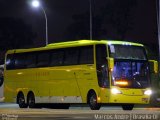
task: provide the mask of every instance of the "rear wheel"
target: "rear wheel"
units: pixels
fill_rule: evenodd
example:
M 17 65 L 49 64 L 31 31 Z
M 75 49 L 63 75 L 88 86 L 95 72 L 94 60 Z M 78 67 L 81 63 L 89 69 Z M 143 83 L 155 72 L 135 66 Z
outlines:
M 88 98 L 88 103 L 92 111 L 93 110 L 99 110 L 101 106 L 98 102 L 97 104 L 97 96 L 95 92 L 90 92 Z
M 122 109 L 125 110 L 132 110 L 134 106 L 134 104 L 124 104 L 123 106 L 122 104 Z
M 29 106 L 25 103 L 25 99 L 23 93 L 19 93 L 17 97 L 17 102 L 20 108 L 27 108 Z
M 35 97 L 33 93 L 29 93 L 27 99 L 27 101 L 29 108 L 35 108 Z

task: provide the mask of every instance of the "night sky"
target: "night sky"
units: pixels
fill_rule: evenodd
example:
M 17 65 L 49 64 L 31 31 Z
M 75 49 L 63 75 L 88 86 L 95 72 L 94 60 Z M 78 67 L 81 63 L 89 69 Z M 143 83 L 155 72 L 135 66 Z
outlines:
M 48 19 L 49 43 L 72 40 L 77 40 L 77 37 L 72 37 L 72 39 L 66 37 L 66 34 L 69 26 L 73 24 L 75 21 L 72 16 L 82 14 L 89 12 L 89 0 L 41 0 L 41 2 L 43 6 L 46 11 Z M 132 8 L 132 12 L 130 13 L 134 16 L 132 16 L 132 29 L 129 29 L 126 34 L 124 38 L 124 40 L 133 41 L 148 44 L 153 46 L 154 45 L 158 45 L 157 34 L 157 21 L 156 12 L 156 0 L 135 0 L 137 1 L 136 5 Z M 0 11 L 1 17 L 7 17 L 20 18 L 24 20 L 25 22 L 31 26 L 33 30 L 37 35 L 37 36 L 34 40 L 34 45 L 30 45 L 33 46 L 44 46 L 45 44 L 45 22 L 44 15 L 40 9 L 36 9 L 31 7 L 30 4 L 31 0 L 0 0 L 0 6 L 1 4 Z M 108 2 L 108 0 L 93 0 L 94 4 L 93 5 L 93 14 L 94 16 L 98 15 L 105 6 Z M 108 25 L 108 24 L 104 22 L 104 29 L 107 29 L 106 35 L 101 36 L 93 38 L 94 39 L 118 39 L 120 38 L 113 35 L 112 27 Z M 115 1 L 121 1 L 119 0 L 112 0 Z M 82 36 L 83 40 L 85 37 Z M 115 7 L 113 4 L 113 8 Z

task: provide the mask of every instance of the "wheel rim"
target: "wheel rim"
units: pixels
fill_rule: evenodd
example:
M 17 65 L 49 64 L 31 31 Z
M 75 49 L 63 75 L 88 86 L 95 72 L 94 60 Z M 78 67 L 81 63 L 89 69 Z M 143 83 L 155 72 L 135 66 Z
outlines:
M 30 98 L 29 100 L 29 104 L 32 105 L 34 103 L 33 98 Z
M 97 102 L 96 96 L 94 95 L 93 94 L 90 98 L 90 105 L 92 106 L 96 106 Z
M 23 105 L 24 103 L 24 98 L 22 96 L 20 97 L 18 103 L 19 101 L 19 105 Z
M 32 107 L 30 108 L 34 107 L 35 101 L 33 96 L 31 95 L 28 100 L 29 107 Z

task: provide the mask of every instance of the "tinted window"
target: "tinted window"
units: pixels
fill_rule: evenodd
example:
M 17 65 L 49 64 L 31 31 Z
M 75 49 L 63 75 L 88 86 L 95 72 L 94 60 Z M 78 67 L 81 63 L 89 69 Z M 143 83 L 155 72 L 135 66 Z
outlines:
M 97 64 L 106 64 L 107 60 L 106 59 L 107 56 L 106 45 L 96 45 L 96 58 Z
M 78 48 L 69 48 L 65 50 L 65 54 L 64 65 L 74 65 L 78 64 L 78 52 L 79 54 Z
M 80 50 L 80 62 L 79 60 L 80 64 L 93 64 L 94 63 L 93 54 L 93 46 L 84 46 L 86 47 L 81 47 Z
M 96 62 L 97 70 L 98 83 L 100 87 L 107 87 L 109 86 L 108 71 L 108 66 L 106 57 L 107 57 L 106 45 L 96 45 L 96 60 L 97 64 Z
M 49 52 L 45 51 L 46 52 L 40 52 L 42 51 L 38 52 L 37 59 L 37 67 L 47 67 L 49 63 L 49 59 L 50 55 Z
M 59 66 L 63 65 L 63 62 L 64 54 L 63 50 L 55 50 L 51 51 L 51 66 Z
M 27 68 L 31 68 L 36 67 L 36 53 L 34 53 L 30 52 L 32 53 L 28 53 L 26 61 L 26 66 Z
M 26 57 L 27 59 L 26 54 L 22 53 L 24 54 L 15 54 L 15 69 L 21 69 L 26 67 Z
M 9 70 L 14 69 L 14 55 L 13 54 L 9 54 L 7 55 L 6 64 L 6 69 Z
M 139 46 L 123 45 L 109 45 L 110 55 L 112 57 L 116 59 L 128 59 L 143 60 L 147 60 L 145 49 L 143 47 Z

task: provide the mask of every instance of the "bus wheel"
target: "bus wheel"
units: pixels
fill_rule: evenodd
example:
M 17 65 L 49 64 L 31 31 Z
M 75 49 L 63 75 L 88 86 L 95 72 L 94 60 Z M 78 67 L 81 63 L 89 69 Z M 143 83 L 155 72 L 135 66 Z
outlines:
M 134 104 L 126 104 L 122 105 L 123 110 L 132 110 L 134 106 Z
M 27 97 L 27 101 L 29 108 L 35 108 L 35 98 L 33 93 L 29 93 Z
M 17 102 L 20 108 L 27 108 L 29 106 L 25 103 L 25 99 L 23 93 L 19 93 L 17 97 Z
M 93 110 L 99 110 L 101 106 L 98 102 L 97 104 L 97 96 L 95 92 L 90 92 L 88 98 L 88 103 L 92 111 Z

